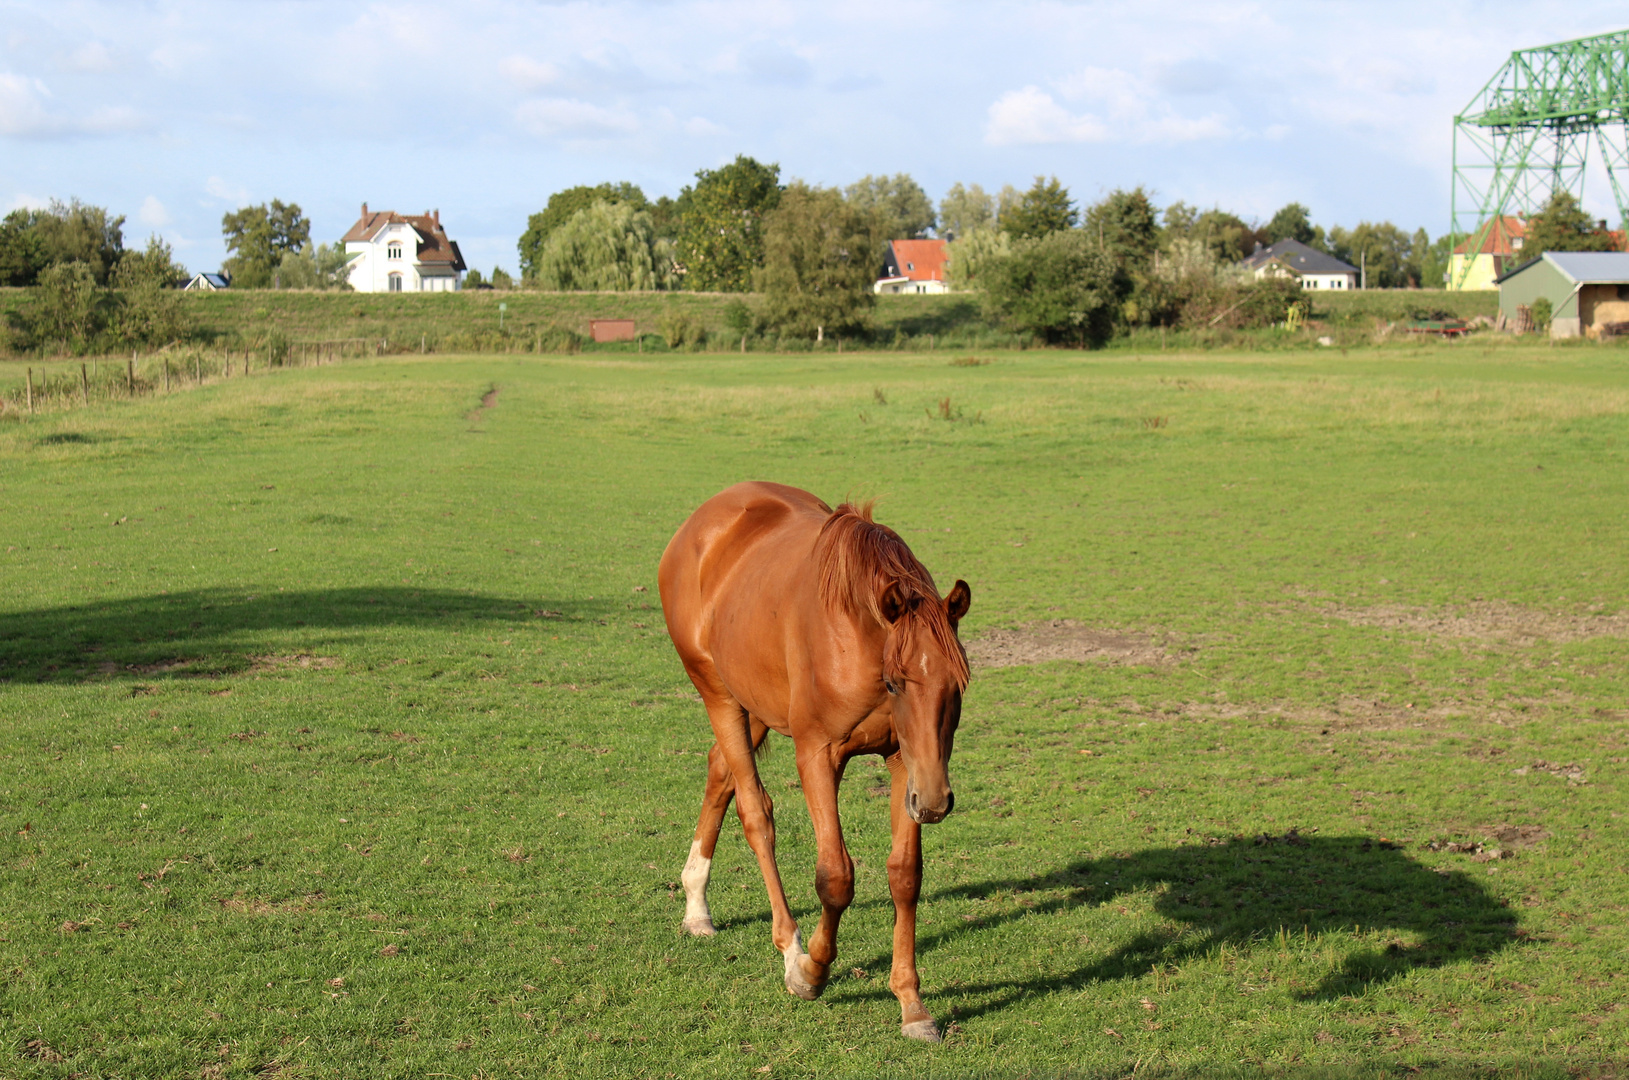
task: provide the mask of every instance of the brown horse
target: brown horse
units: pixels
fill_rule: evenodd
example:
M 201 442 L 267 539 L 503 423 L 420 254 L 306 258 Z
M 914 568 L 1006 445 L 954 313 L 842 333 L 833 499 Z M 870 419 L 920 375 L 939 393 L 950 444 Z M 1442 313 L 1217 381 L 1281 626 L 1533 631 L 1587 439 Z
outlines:
M 890 770 L 892 849 L 886 865 L 896 914 L 890 986 L 901 1004 L 904 1035 L 935 1042 L 940 1034 L 921 1001 L 915 954 L 915 915 L 922 875 L 920 825 L 941 822 L 954 806 L 947 768 L 970 670 L 955 629 L 970 605 L 970 588 L 960 579 L 942 600 L 928 572 L 895 532 L 872 521 L 869 505 L 830 507 L 809 493 L 776 483 L 740 483 L 703 504 L 672 538 L 659 565 L 660 594 L 670 637 L 708 712 L 715 738 L 700 818 L 682 878 L 688 900 L 683 928 L 697 936 L 715 933 L 705 895 L 720 825 L 732 797 L 765 881 L 773 916 L 772 939 L 784 958 L 786 986 L 808 1001 L 818 997 L 830 977 L 840 917 L 854 899 L 854 872 L 838 819 L 838 788 L 847 762 L 857 755 L 878 754 Z M 756 770 L 754 754 L 770 729 L 791 737 L 818 847 L 815 887 L 823 912 L 805 953 L 777 871 L 772 804 Z

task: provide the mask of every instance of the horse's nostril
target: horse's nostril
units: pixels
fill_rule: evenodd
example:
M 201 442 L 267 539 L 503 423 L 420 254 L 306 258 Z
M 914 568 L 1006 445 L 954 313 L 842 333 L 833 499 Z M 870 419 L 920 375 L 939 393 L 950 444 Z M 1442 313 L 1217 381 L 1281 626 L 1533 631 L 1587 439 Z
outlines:
M 955 798 L 953 793 L 948 793 L 947 798 L 945 813 L 947 816 L 953 811 L 955 803 Z

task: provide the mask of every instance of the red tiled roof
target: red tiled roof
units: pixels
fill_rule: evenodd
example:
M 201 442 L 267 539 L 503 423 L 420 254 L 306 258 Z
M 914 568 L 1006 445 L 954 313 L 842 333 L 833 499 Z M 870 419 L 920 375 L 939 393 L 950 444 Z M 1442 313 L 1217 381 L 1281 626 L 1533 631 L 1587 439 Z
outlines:
M 896 268 L 899 275 L 914 281 L 945 281 L 946 248 L 947 242 L 941 239 L 891 240 L 893 258 L 890 263 Z
M 1488 254 L 1506 256 L 1515 254 L 1520 250 L 1512 241 L 1525 237 L 1525 222 L 1519 217 L 1511 215 L 1504 215 L 1495 220 L 1483 235 L 1477 254 Z M 1453 253 L 1463 255 L 1475 238 L 1474 234 L 1454 247 Z
M 408 224 L 419 236 L 415 258 L 423 264 L 450 264 L 453 269 L 461 271 L 467 269 L 456 242 L 449 238 L 440 224 L 438 211 L 428 211 L 422 215 L 404 215 L 391 211 L 370 212 L 364 202 L 360 218 L 341 239 L 342 243 L 371 241 L 381 229 L 391 224 Z

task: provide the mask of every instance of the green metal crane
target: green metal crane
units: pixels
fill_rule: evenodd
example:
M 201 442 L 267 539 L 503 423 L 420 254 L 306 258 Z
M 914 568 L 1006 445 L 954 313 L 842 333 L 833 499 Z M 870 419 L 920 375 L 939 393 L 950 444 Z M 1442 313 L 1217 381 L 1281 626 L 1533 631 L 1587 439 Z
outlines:
M 1470 240 L 1449 288 L 1460 288 L 1489 232 L 1504 214 L 1529 215 L 1541 209 L 1557 189 L 1570 192 L 1581 200 L 1591 138 L 1596 141 L 1622 222 L 1629 218 L 1629 30 L 1517 51 L 1454 120 L 1451 231 L 1454 245 Z

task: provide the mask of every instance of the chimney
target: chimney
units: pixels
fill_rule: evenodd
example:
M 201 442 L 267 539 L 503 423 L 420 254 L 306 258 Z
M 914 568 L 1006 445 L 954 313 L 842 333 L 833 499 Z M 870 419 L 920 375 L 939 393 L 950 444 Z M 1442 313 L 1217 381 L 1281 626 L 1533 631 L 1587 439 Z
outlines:
M 439 215 L 439 209 L 437 208 L 432 213 L 433 220 L 436 228 L 439 232 L 441 226 Z
M 369 213 L 368 208 L 368 204 L 364 201 L 361 205 L 361 218 L 365 221 L 368 217 Z

